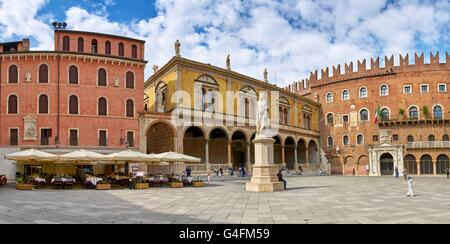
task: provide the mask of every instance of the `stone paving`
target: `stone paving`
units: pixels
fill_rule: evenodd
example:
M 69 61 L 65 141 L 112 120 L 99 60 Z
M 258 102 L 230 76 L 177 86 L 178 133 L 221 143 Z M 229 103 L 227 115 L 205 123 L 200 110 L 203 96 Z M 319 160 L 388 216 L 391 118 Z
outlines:
M 52 190 L 16 191 L 12 186 L 0 187 L 0 224 L 9 223 L 35 223 L 40 224 L 55 223 L 106 223 L 150 223 L 167 224 L 171 223 L 188 224 L 218 223 L 265 224 L 297 223 L 302 224 L 335 223 L 450 223 L 450 181 L 443 177 L 415 177 L 413 183 L 416 197 L 406 197 L 407 185 L 404 180 L 390 177 L 364 177 L 292 176 L 286 178 L 288 182 L 288 190 L 283 192 L 269 193 L 249 193 L 245 191 L 245 180 L 239 179 L 216 181 L 203 188 L 195 188 L 187 187 L 179 189 L 163 188 L 152 188 L 148 190 L 118 190 L 106 191 L 84 190 Z

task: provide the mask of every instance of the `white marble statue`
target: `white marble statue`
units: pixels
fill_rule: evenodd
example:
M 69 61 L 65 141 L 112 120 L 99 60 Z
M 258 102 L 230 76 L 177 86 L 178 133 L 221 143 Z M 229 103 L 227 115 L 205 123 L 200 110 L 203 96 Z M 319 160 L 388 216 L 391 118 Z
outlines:
M 270 127 L 270 122 L 268 116 L 268 109 L 267 96 L 265 92 L 261 92 L 257 105 L 258 110 L 256 124 L 256 129 L 257 135 L 261 136 L 264 135 L 264 131 L 269 127 Z

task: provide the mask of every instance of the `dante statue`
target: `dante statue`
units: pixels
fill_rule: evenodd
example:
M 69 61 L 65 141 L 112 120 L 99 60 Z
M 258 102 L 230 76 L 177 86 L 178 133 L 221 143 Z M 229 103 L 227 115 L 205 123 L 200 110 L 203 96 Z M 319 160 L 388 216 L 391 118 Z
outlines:
M 270 122 L 268 116 L 268 111 L 267 96 L 265 92 L 261 92 L 257 105 L 258 110 L 256 124 L 256 129 L 257 135 L 262 135 L 267 127 L 270 127 Z

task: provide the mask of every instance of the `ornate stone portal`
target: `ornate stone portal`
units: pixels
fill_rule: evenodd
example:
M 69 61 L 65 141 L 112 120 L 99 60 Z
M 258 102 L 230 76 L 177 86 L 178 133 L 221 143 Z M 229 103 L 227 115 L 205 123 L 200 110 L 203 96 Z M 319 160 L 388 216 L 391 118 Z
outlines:
M 253 167 L 253 174 L 250 182 L 246 183 L 246 190 L 253 192 L 271 192 L 284 190 L 284 186 L 283 182 L 279 182 L 277 175 L 278 169 L 274 162 L 274 144 L 275 140 L 265 133 L 270 123 L 268 119 L 267 108 L 267 103 L 265 94 L 261 93 L 258 103 L 257 126 L 257 135 L 253 141 L 255 149 L 255 163 Z
M 404 168 L 403 158 L 404 146 L 392 143 L 392 138 L 390 130 L 380 130 L 380 143 L 376 145 L 369 145 L 369 168 L 370 172 L 369 175 L 371 176 L 394 175 L 395 171 L 395 168 L 398 168 L 399 174 L 402 177 Z

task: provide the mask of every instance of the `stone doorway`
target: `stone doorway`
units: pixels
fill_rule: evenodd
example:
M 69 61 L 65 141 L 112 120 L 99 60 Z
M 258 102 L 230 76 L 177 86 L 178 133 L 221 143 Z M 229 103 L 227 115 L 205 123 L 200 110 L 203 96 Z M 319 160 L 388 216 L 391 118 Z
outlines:
M 394 161 L 393 156 L 389 153 L 385 153 L 380 156 L 380 167 L 381 175 L 393 175 L 394 173 Z

